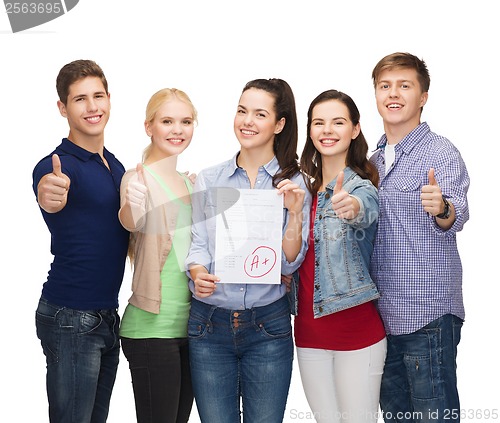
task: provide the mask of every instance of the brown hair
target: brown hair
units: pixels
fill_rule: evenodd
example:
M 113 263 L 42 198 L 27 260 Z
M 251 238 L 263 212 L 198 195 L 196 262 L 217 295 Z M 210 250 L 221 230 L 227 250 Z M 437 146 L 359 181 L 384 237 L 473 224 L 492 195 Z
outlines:
M 100 79 L 105 89 L 106 94 L 108 94 L 108 84 L 105 76 L 100 66 L 91 60 L 76 60 L 69 63 L 62 67 L 56 79 L 56 87 L 59 98 L 62 103 L 66 106 L 69 93 L 70 86 L 74 83 L 86 77 L 96 77 Z
M 291 88 L 287 82 L 281 79 L 275 78 L 269 79 L 258 79 L 248 82 L 243 89 L 242 93 L 251 88 L 259 89 L 265 91 L 274 97 L 274 109 L 278 122 L 281 118 L 285 118 L 285 125 L 282 131 L 275 135 L 273 149 L 281 170 L 273 176 L 273 185 L 276 186 L 281 180 L 290 179 L 294 176 L 299 173 L 298 157 L 297 153 L 298 137 L 298 126 L 295 101 L 294 95 Z
M 376 87 L 381 73 L 386 70 L 399 69 L 404 68 L 409 69 L 413 69 L 417 72 L 417 76 L 422 92 L 424 93 L 429 91 L 430 83 L 430 76 L 425 62 L 417 57 L 409 53 L 396 52 L 386 56 L 379 61 L 372 72 L 372 76 L 374 87 Z
M 313 109 L 317 105 L 324 102 L 334 100 L 339 101 L 345 105 L 349 112 L 349 117 L 354 126 L 360 123 L 360 114 L 358 109 L 351 97 L 344 93 L 336 90 L 327 90 L 318 95 L 311 103 L 308 110 L 307 131 L 307 136 L 305 145 L 301 156 L 300 163 L 302 171 L 310 177 L 306 181 L 309 190 L 313 195 L 317 193 L 323 182 L 321 155 L 314 145 L 310 135 Z M 376 188 L 380 179 L 376 167 L 367 159 L 368 145 L 361 129 L 358 136 L 351 141 L 347 154 L 346 161 L 346 166 L 348 166 L 360 176 L 364 179 L 369 179 Z

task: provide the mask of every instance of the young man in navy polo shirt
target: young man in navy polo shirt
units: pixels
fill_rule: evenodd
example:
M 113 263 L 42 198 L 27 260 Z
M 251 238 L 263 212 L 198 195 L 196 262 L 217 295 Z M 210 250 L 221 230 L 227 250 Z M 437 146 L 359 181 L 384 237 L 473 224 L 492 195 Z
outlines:
M 33 188 L 44 219 L 51 234 L 51 251 L 54 256 L 36 313 L 36 329 L 47 361 L 47 391 L 50 422 L 106 422 L 120 354 L 119 339 L 118 293 L 122 282 L 128 245 L 129 234 L 121 225 L 117 217 L 120 205 L 119 190 L 124 167 L 104 146 L 104 129 L 109 118 L 110 104 L 107 81 L 102 70 L 95 62 L 88 60 L 77 60 L 67 64 L 60 70 L 56 84 L 59 97 L 58 106 L 61 115 L 69 120 L 69 134 L 55 150 L 36 165 L 33 172 Z

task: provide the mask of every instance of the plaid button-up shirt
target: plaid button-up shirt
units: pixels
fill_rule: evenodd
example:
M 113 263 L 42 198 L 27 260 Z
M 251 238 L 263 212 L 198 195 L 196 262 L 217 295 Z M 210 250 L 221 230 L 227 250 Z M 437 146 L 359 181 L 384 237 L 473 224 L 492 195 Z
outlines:
M 381 138 L 371 159 L 376 166 L 380 175 L 379 194 L 380 215 L 377 235 L 370 267 L 370 271 L 381 295 L 378 306 L 388 334 L 396 335 L 412 333 L 445 314 L 453 314 L 463 319 L 465 315 L 462 294 L 462 268 L 456 241 L 456 233 L 462 229 L 469 216 L 467 193 L 470 181 L 465 164 L 458 150 L 449 140 L 432 132 L 426 122 L 422 123 L 395 146 L 395 161 L 386 174 L 384 148 L 387 142 L 385 135 Z M 455 207 L 456 218 L 451 228 L 444 232 L 436 223 L 435 218 L 424 211 L 420 197 L 422 186 L 428 184 L 428 173 L 431 167 L 435 169 L 435 177 L 444 195 Z

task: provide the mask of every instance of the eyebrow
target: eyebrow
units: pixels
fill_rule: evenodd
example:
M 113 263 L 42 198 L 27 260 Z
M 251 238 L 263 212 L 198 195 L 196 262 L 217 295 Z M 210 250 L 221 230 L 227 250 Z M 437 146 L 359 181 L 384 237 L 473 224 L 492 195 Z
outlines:
M 72 97 L 74 99 L 87 97 L 89 95 L 85 94 L 77 94 Z M 98 91 L 91 94 L 92 96 L 99 95 L 106 95 L 108 94 L 104 91 Z
M 157 119 L 161 120 L 166 119 L 176 120 L 177 119 L 171 116 L 165 115 L 167 116 L 162 116 Z M 194 119 L 193 116 L 185 116 L 187 117 L 182 117 L 178 119 L 180 120 L 192 120 Z
M 254 110 L 257 112 L 264 112 L 268 114 L 269 114 L 271 113 L 267 110 L 263 108 L 258 108 Z M 249 110 L 246 107 L 240 104 L 240 105 L 237 106 L 240 108 L 245 110 Z
M 395 80 L 396 83 L 407 83 L 414 84 L 414 81 L 406 79 Z M 379 84 L 384 83 L 390 83 L 393 81 L 387 80 L 381 80 L 378 82 Z
M 320 121 L 331 120 L 335 121 L 336 120 L 341 120 L 348 121 L 349 119 L 345 117 L 341 116 L 340 116 L 330 119 L 318 118 L 314 118 L 313 117 L 312 122 L 320 120 Z

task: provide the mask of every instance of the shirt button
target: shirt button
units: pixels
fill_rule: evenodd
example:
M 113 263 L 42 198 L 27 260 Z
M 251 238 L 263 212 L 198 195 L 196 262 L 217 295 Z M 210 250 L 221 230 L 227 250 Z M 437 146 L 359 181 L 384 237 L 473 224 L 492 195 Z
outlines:
M 239 318 L 239 313 L 237 312 L 235 312 L 234 311 L 233 316 L 237 318 L 238 316 Z
M 319 215 L 318 219 L 321 220 L 323 216 L 321 215 Z
M 328 193 L 326 193 L 325 198 L 328 199 L 330 198 L 330 194 Z

